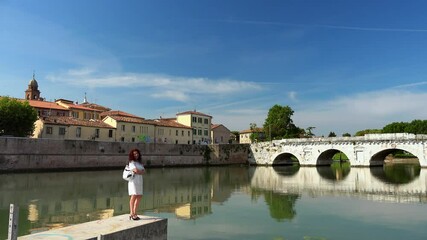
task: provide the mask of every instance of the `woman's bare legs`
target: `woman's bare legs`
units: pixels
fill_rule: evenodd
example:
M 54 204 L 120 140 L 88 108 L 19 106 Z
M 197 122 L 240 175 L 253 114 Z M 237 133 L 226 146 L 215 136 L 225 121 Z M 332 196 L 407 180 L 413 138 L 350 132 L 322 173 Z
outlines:
M 137 210 L 140 203 L 141 198 L 142 200 L 142 195 L 131 195 L 130 198 L 130 213 L 131 217 L 136 217 L 137 215 Z
M 131 195 L 130 198 L 129 207 L 130 205 L 130 215 L 131 217 L 135 215 L 135 211 L 134 204 L 135 206 L 136 195 Z
M 134 216 L 137 216 L 137 210 L 139 205 L 142 198 L 142 195 L 135 195 L 134 208 L 133 210 Z

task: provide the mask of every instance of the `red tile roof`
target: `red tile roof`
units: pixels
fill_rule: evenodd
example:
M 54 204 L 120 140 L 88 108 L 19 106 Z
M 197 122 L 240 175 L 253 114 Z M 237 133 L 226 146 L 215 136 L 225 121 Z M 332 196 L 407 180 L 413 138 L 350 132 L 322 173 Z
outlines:
M 257 128 L 253 130 L 250 129 L 246 130 L 244 130 L 240 131 L 240 134 L 250 133 L 254 133 L 254 132 L 258 133 L 263 132 L 263 129 L 261 128 Z
M 81 126 L 94 127 L 115 129 L 111 126 L 99 120 L 87 120 L 77 119 L 72 117 L 58 116 L 50 116 L 48 117 L 44 117 L 40 118 L 41 121 L 46 124 L 59 125 L 72 126 L 70 125 Z
M 100 110 L 91 108 L 79 105 L 72 103 L 64 102 L 59 103 L 62 104 L 68 107 L 68 109 L 75 109 L 84 111 L 97 112 L 103 112 Z
M 96 109 L 102 111 L 102 112 L 106 111 L 110 111 L 112 109 L 93 103 L 82 103 L 78 105 L 86 107 L 93 109 Z
M 182 128 L 189 129 L 193 129 L 190 127 L 179 123 L 174 120 L 170 119 L 156 119 L 154 121 L 157 126 L 169 127 Z
M 148 120 L 146 120 L 142 118 L 136 117 L 130 117 L 115 115 L 109 115 L 106 117 L 110 117 L 119 122 L 137 123 L 140 124 L 153 124 Z
M 144 120 L 144 118 L 131 114 L 121 111 L 117 110 L 116 110 L 112 111 L 109 111 L 103 112 L 99 115 L 102 117 L 111 116 L 118 116 L 125 117 L 138 118 Z
M 56 103 L 52 102 L 36 100 L 20 100 L 23 101 L 28 101 L 30 105 L 31 106 L 35 108 L 46 109 L 52 109 L 66 111 L 70 111 L 64 107 L 61 106 Z
M 185 112 L 178 113 L 175 115 L 190 115 L 188 114 L 193 115 L 197 115 L 201 116 L 210 117 L 212 118 L 212 116 L 199 112 L 195 111 L 187 111 Z

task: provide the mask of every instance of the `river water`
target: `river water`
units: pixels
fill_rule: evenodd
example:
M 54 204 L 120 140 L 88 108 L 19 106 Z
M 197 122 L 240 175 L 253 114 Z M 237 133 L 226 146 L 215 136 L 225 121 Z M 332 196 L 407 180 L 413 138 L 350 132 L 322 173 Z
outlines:
M 413 165 L 398 165 L 387 167 L 365 168 L 353 168 L 337 165 L 330 167 L 255 167 L 241 166 L 178 168 L 149 168 L 144 178 L 144 195 L 140 208 L 140 214 L 168 218 L 168 239 L 269 239 L 273 240 L 294 239 L 427 239 L 427 170 Z M 121 179 L 121 170 L 97 171 L 41 173 L 0 174 L 0 239 L 7 239 L 8 212 L 10 203 L 18 204 L 20 209 L 19 220 L 19 236 L 41 231 L 128 213 L 127 182 Z

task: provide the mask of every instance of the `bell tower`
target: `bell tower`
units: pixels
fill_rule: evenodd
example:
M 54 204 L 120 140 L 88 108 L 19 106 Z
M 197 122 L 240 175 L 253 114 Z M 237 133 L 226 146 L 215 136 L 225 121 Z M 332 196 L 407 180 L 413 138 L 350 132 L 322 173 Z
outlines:
M 26 91 L 25 92 L 25 99 L 28 100 L 43 100 L 41 99 L 40 98 L 40 92 L 38 89 L 38 84 L 35 78 L 35 73 L 33 73 L 33 77 L 30 81 L 28 85 L 28 87 Z

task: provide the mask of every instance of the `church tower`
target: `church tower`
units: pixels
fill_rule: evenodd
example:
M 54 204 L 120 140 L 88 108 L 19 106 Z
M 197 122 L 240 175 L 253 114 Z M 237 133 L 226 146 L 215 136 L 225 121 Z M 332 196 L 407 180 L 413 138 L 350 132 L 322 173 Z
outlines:
M 28 89 L 25 92 L 25 99 L 28 100 L 43 100 L 41 99 L 40 98 L 40 92 L 38 89 L 38 84 L 35 78 L 35 74 L 33 72 L 33 77 L 30 81 L 28 85 Z

